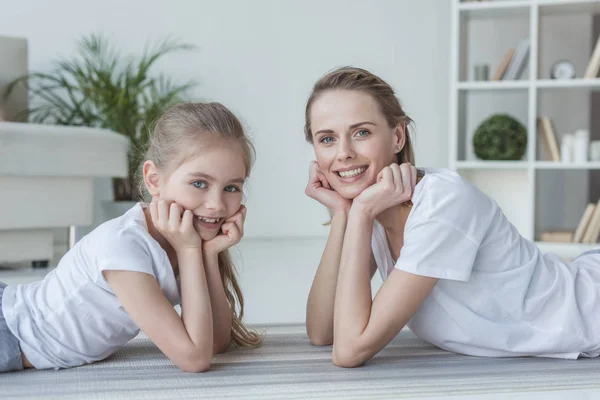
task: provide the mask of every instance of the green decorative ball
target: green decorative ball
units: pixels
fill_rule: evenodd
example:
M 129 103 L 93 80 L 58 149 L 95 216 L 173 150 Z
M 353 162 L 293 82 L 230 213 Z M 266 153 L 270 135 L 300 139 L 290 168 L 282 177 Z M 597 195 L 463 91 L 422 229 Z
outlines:
M 503 114 L 497 114 L 483 121 L 476 130 L 473 139 L 473 146 L 475 154 L 479 159 L 486 160 L 521 160 L 525 153 L 527 145 L 527 130 L 521 123 L 509 115 Z

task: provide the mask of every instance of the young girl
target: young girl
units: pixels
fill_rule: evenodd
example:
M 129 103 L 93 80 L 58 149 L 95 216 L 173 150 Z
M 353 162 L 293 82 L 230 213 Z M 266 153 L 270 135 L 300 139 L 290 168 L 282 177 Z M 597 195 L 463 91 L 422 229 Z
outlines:
M 139 202 L 122 216 L 101 225 L 75 245 L 42 281 L 29 284 L 3 287 L 0 291 L 2 310 L 0 314 L 0 372 L 24 368 L 67 368 L 105 359 L 143 330 L 164 354 L 184 371 L 199 372 L 209 369 L 213 354 L 224 351 L 231 342 L 239 346 L 256 346 L 262 338 L 242 325 L 243 299 L 227 249 L 241 241 L 247 209 L 241 204 L 243 185 L 252 165 L 254 150 L 239 121 L 228 109 L 217 103 L 176 105 L 160 118 L 151 137 L 142 172 L 143 183 L 153 201 L 148 205 Z M 172 307 L 181 303 L 181 316 Z
M 332 217 L 329 238 L 309 295 L 307 307 L 307 332 L 314 345 L 333 344 L 333 362 L 338 366 L 355 367 L 363 364 L 390 342 L 405 325 L 421 338 L 443 349 L 468 355 L 501 357 L 522 356 L 542 356 L 564 358 L 600 355 L 600 251 L 586 253 L 569 264 L 553 254 L 543 254 L 532 242 L 525 240 L 509 222 L 495 202 L 451 170 L 425 168 L 423 178 L 418 178 L 407 127 L 411 123 L 388 84 L 367 71 L 355 68 L 341 68 L 328 74 L 317 82 L 306 106 L 305 138 L 313 144 L 317 161 L 311 164 L 307 194 L 329 208 Z M 385 282 L 372 301 L 370 280 L 377 269 Z

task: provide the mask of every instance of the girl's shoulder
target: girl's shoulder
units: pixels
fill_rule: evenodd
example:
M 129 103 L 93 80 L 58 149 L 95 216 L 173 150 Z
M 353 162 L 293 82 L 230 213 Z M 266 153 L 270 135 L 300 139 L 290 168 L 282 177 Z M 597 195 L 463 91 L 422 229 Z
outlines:
M 157 242 L 153 239 L 149 233 L 141 203 L 137 203 L 121 216 L 107 221 L 100 225 L 84 238 L 82 241 L 87 242 L 87 247 L 93 250 L 96 256 L 106 256 L 107 253 L 112 254 L 119 253 L 123 255 L 126 253 L 139 255 L 144 253 L 149 255 L 153 251 L 157 251 L 156 246 L 160 247 Z

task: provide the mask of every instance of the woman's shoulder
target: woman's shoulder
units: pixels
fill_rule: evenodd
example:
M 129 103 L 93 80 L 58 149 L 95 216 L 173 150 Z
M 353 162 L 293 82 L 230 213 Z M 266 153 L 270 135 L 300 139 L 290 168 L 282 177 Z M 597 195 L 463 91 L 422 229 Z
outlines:
M 477 215 L 483 213 L 488 216 L 491 209 L 496 207 L 495 202 L 465 178 L 455 171 L 447 168 L 423 168 L 424 175 L 415 188 L 413 199 L 414 208 L 420 209 L 420 212 L 428 217 L 440 217 L 450 215 L 452 219 L 465 215 Z

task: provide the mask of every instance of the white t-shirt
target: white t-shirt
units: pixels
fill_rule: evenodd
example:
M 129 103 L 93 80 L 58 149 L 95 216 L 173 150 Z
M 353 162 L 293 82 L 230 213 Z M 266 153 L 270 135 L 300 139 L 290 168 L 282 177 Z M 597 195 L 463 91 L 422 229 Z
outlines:
M 508 220 L 494 201 L 453 171 L 445 169 L 425 169 L 426 174 L 417 185 L 412 200 L 414 205 L 409 214 L 404 231 L 404 243 L 398 261 L 393 261 L 384 229 L 376 220 L 373 231 L 372 247 L 379 271 L 384 281 L 395 268 L 419 275 L 439 278 L 438 283 L 417 312 L 408 323 L 408 327 L 419 337 L 443 349 L 468 355 L 501 357 L 520 356 L 541 356 L 573 359 L 579 356 L 599 356 L 600 349 L 600 253 L 584 255 L 569 263 L 552 254 L 542 254 L 535 244 L 523 238 Z
M 177 281 L 166 253 L 149 233 L 141 204 L 137 204 L 122 216 L 104 223 L 82 239 L 62 258 L 57 267 L 41 281 L 32 283 L 6 287 L 2 303 L 2 310 L 9 329 L 19 340 L 23 352 L 32 365 L 39 369 L 72 367 L 104 359 L 116 351 L 139 333 L 139 328 L 123 308 L 103 276 L 102 270 L 125 270 L 142 272 L 154 276 L 167 299 L 175 306 L 181 302 Z

